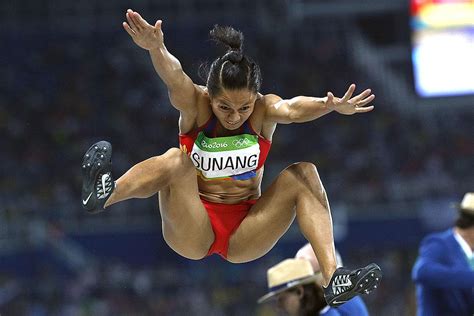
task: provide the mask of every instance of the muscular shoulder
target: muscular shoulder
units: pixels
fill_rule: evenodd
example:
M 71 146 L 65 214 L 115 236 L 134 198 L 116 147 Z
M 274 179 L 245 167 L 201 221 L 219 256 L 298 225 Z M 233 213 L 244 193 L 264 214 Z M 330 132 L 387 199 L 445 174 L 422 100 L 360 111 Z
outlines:
M 270 107 L 272 107 L 277 103 L 283 99 L 279 96 L 275 94 L 265 94 L 267 95 L 262 95 L 260 99 L 266 109 L 267 109 Z
M 197 85 L 197 89 L 199 90 L 199 93 L 197 105 L 197 113 L 196 122 L 197 126 L 201 126 L 203 124 L 208 120 L 212 113 L 210 98 L 207 88 L 208 87 Z
M 266 114 L 269 108 L 273 106 L 282 99 L 280 97 L 274 94 L 268 94 L 264 95 L 260 94 L 256 102 L 254 112 L 251 117 L 251 121 L 252 125 L 257 133 L 259 133 L 265 138 L 272 141 L 272 136 L 275 130 L 276 126 L 275 122 L 267 122 L 266 118 Z
M 204 124 L 209 118 L 212 112 L 211 108 L 209 95 L 207 91 L 207 87 L 195 84 L 195 89 L 196 93 L 195 98 L 195 104 L 194 108 L 190 111 L 180 111 L 180 118 L 179 123 L 180 133 L 187 133 L 196 128 Z
M 262 122 L 266 121 L 266 116 L 270 109 L 275 106 L 278 102 L 282 100 L 283 99 L 279 96 L 274 94 L 267 94 L 265 95 L 259 94 L 255 105 L 254 116 L 258 116 Z

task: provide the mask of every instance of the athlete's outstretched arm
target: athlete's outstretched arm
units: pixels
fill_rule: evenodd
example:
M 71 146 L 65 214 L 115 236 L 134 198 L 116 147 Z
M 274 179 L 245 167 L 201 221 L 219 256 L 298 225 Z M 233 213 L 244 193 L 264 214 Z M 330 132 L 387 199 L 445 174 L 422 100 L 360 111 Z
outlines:
M 164 44 L 163 33 L 161 27 L 162 21 L 158 19 L 154 26 L 149 24 L 138 12 L 128 9 L 126 13 L 127 22 L 123 22 L 123 27 L 138 46 L 149 51 L 155 70 L 166 85 L 168 89 L 171 102 L 173 106 L 181 112 L 191 113 L 196 112 L 195 104 L 197 87 L 183 70 L 180 61 L 168 51 Z
M 373 110 L 374 106 L 366 106 L 375 99 L 375 95 L 371 94 L 371 90 L 367 89 L 358 95 L 352 97 L 356 87 L 355 84 L 351 84 L 345 94 L 342 98 L 335 97 L 331 92 L 328 92 L 326 97 L 319 98 L 315 97 L 299 96 L 287 100 L 272 98 L 274 101 L 267 106 L 265 120 L 283 124 L 309 122 L 333 111 L 347 115 L 351 115 L 357 113 L 364 113 Z

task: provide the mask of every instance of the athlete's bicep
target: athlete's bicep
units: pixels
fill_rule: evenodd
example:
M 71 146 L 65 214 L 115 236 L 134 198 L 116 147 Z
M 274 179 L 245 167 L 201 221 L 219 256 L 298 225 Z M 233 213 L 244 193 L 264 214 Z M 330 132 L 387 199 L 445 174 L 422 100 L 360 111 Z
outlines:
M 205 86 L 194 85 L 195 90 L 194 95 L 189 98 L 184 100 L 189 106 L 183 107 L 179 109 L 180 114 L 179 123 L 180 133 L 187 133 L 204 123 L 203 119 L 207 120 L 210 116 L 212 112 L 210 108 L 209 101 L 209 97 Z

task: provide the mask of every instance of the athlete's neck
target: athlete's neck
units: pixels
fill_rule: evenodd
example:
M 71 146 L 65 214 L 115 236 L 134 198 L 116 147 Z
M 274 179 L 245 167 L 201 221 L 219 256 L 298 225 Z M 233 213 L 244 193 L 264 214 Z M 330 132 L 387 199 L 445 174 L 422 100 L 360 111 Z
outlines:
M 218 137 L 232 136 L 241 134 L 241 130 L 240 127 L 233 130 L 226 129 L 220 122 L 218 119 L 216 125 L 215 130 L 217 138 Z

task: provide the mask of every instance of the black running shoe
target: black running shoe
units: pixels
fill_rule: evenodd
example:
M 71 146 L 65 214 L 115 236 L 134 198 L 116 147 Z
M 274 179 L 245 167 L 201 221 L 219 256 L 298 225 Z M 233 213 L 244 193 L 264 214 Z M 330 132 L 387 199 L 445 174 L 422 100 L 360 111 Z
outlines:
M 382 273 L 380 268 L 377 264 L 373 263 L 363 268 L 351 271 L 343 268 L 338 268 L 334 273 L 327 287 L 323 287 L 324 292 L 324 296 L 329 306 L 336 307 L 343 304 L 355 296 L 362 294 L 367 294 L 376 289 L 382 277 Z
M 115 183 L 111 173 L 111 163 L 112 147 L 110 143 L 106 141 L 100 141 L 91 146 L 87 151 L 84 156 L 82 164 L 83 183 L 82 188 L 82 207 L 89 212 L 94 213 L 102 211 L 105 203 L 112 193 L 115 187 Z

